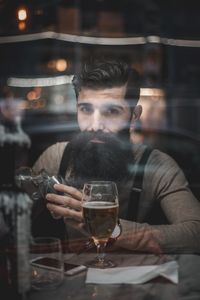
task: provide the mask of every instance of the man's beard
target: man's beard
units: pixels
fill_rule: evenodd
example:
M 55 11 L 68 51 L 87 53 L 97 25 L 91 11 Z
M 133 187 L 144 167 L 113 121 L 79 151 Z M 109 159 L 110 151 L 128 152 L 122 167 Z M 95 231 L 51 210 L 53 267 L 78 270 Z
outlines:
M 128 169 L 129 165 L 133 163 L 133 156 L 132 145 L 130 142 L 126 132 L 122 131 L 117 134 L 109 133 L 105 133 L 101 131 L 96 132 L 90 131 L 84 131 L 86 132 L 81 132 L 74 137 L 70 143 L 71 151 L 71 157 L 70 159 L 73 172 L 73 183 L 71 184 L 81 187 L 83 186 L 83 183 L 89 180 L 96 180 L 113 181 L 117 183 L 121 182 L 127 177 L 128 173 Z

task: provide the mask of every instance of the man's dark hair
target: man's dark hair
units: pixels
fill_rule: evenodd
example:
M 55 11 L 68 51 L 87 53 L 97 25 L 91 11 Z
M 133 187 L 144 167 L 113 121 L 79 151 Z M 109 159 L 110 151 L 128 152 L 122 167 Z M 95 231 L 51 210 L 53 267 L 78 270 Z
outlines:
M 117 59 L 95 58 L 97 59 L 91 59 L 85 62 L 82 67 L 79 74 L 75 74 L 72 83 L 73 83 L 77 99 L 81 88 L 89 88 L 95 90 L 99 90 L 103 88 L 107 88 L 120 87 L 127 83 L 125 99 L 129 102 L 130 107 L 134 107 L 139 99 L 140 91 L 140 76 L 135 70 L 131 68 L 125 60 Z

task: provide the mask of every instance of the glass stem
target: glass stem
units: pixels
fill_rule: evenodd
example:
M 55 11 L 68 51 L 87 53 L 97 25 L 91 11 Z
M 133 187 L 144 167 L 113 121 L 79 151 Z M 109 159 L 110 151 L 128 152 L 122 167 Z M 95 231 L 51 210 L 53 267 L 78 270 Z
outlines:
M 99 263 L 102 264 L 104 263 L 105 256 L 105 252 L 104 250 L 106 245 L 106 241 L 105 243 L 99 243 L 96 245 L 97 249 L 97 258 Z

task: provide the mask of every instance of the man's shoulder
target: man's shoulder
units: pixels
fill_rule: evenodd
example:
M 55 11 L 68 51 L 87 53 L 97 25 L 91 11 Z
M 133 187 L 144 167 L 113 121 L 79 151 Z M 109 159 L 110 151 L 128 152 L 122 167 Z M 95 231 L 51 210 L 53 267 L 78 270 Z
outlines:
M 169 167 L 173 165 L 174 166 L 178 167 L 177 162 L 168 154 L 158 149 L 153 149 L 149 160 L 150 164 L 151 162 L 154 163 L 152 162 L 158 163 L 167 164 L 168 166 Z
M 66 146 L 69 142 L 68 141 L 64 141 L 62 142 L 58 142 L 54 144 L 49 146 L 45 151 L 54 151 L 56 150 L 60 152 L 62 151 L 63 152 Z
M 142 144 L 138 145 L 134 145 L 133 151 L 135 160 L 137 162 L 139 162 L 142 156 L 146 149 L 147 149 L 151 150 L 149 156 L 147 163 L 156 164 L 161 164 L 159 163 L 166 164 L 171 164 L 175 165 L 177 164 L 173 158 L 171 156 L 164 152 L 158 149 L 149 147 L 149 146 Z
M 34 172 L 38 173 L 42 169 L 48 169 L 49 173 L 54 172 L 55 168 L 57 170 L 65 148 L 68 143 L 69 142 L 58 142 L 52 145 L 47 148 L 43 152 L 39 157 L 35 163 L 34 162 L 33 168 Z

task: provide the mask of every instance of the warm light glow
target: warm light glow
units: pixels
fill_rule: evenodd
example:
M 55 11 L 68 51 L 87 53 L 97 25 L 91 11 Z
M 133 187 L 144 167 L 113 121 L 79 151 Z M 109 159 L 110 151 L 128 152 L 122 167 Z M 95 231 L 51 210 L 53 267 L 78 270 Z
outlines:
M 56 62 L 56 69 L 60 72 L 62 72 L 66 70 L 67 68 L 67 61 L 64 59 L 58 59 Z
M 51 60 L 47 63 L 47 67 L 50 69 L 53 69 L 58 71 L 61 72 L 65 71 L 67 68 L 68 67 L 67 62 L 65 59 L 58 59 L 56 60 Z
M 27 95 L 27 99 L 30 101 L 35 100 L 36 99 L 36 95 L 35 91 L 30 91 Z
M 141 118 L 140 116 L 141 127 L 144 129 L 162 128 L 165 126 L 166 120 L 166 104 L 165 93 L 163 89 L 155 88 L 141 88 L 140 91 L 140 98 L 138 104 L 139 104 L 143 107 Z
M 163 97 L 164 95 L 164 91 L 162 89 L 156 88 L 141 88 L 140 91 L 140 96 L 146 96 L 159 97 Z
M 166 118 L 166 113 L 167 109 L 165 92 L 163 89 L 155 88 L 141 88 L 140 91 L 140 98 L 138 104 L 142 105 L 142 113 L 140 119 L 140 129 L 145 132 L 145 131 L 149 132 L 160 129 L 165 128 L 166 126 L 167 119 Z M 136 144 L 144 142 L 145 136 L 145 134 L 140 132 L 135 131 L 137 125 L 133 117 L 133 121 L 131 125 L 131 141 Z
M 26 23 L 24 21 L 20 21 L 18 24 L 18 29 L 22 31 L 25 30 L 26 26 Z
M 35 87 L 34 89 L 28 92 L 27 97 L 28 100 L 31 101 L 39 99 L 41 96 L 41 91 L 42 91 L 41 87 Z
M 35 269 L 31 272 L 34 274 L 32 274 L 35 278 L 38 274 L 38 273 Z
M 23 21 L 25 21 L 27 18 L 27 10 L 24 8 L 20 8 L 22 9 L 18 9 L 17 14 L 18 20 Z

